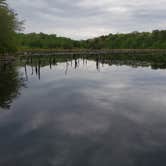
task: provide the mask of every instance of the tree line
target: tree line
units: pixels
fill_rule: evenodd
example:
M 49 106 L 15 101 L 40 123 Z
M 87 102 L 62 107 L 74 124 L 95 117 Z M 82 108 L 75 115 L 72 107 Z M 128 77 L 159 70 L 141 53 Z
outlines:
M 18 21 L 16 13 L 11 9 L 9 7 L 5 0 L 0 0 L 0 54 L 8 53 L 9 52 L 14 52 L 18 50 L 31 49 L 148 49 L 153 49 L 157 48 L 158 49 L 166 49 L 166 30 L 155 30 L 151 32 L 134 32 L 126 34 L 111 34 L 94 38 L 93 39 L 83 40 L 79 41 L 70 39 L 71 38 L 59 37 L 55 34 L 33 33 L 25 34 L 19 32 L 22 28 L 22 22 Z
M 155 30 L 152 32 L 134 32 L 126 34 L 111 34 L 104 36 L 98 37 L 93 39 L 78 41 L 67 38 L 62 37 L 58 37 L 55 35 L 50 35 L 41 33 L 37 34 L 36 33 L 26 34 L 17 34 L 17 39 L 20 48 L 26 48 L 33 49 L 31 48 L 46 49 L 54 49 L 58 48 L 63 49 L 78 49 L 76 48 L 83 49 L 156 49 L 165 49 L 166 47 L 166 30 Z

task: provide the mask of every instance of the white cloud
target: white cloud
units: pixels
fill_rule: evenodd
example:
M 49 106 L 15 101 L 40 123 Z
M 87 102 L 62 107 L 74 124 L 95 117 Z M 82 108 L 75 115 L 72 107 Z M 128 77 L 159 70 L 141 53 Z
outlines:
M 152 1 L 146 0 L 95 0 L 95 2 L 91 0 L 36 0 L 32 1 L 26 0 L 8 0 L 10 6 L 19 14 L 20 18 L 26 20 L 25 25 L 26 29 L 25 32 L 36 32 L 55 33 L 62 36 L 65 36 L 77 39 L 83 39 L 91 37 L 98 36 L 104 34 L 122 32 L 129 32 L 137 30 L 142 31 L 150 31 L 154 29 L 164 29 L 166 25 L 165 19 L 166 15 L 166 0 L 157 0 L 159 1 L 151 0 Z

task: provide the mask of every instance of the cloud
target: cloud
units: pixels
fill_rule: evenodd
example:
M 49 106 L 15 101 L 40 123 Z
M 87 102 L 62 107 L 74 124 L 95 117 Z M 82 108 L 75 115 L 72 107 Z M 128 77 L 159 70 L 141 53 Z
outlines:
M 10 7 L 14 9 L 19 14 L 20 18 L 26 20 L 25 25 L 26 29 L 25 32 L 36 32 L 55 33 L 58 35 L 69 37 L 76 39 L 84 39 L 105 34 L 121 32 L 129 32 L 137 30 L 142 31 L 150 31 L 154 29 L 164 29 L 166 25 L 165 19 L 166 15 L 165 11 L 166 9 L 166 0 L 160 0 L 157 1 L 153 0 L 141 0 L 143 1 L 135 0 L 128 1 L 126 0 L 95 0 L 95 2 L 91 0 L 36 0 L 32 1 L 24 0 L 8 0 Z

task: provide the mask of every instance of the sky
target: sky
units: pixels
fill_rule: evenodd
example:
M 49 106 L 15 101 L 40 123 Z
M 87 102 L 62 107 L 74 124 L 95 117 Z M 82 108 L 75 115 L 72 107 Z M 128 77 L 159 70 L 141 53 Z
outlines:
M 40 32 L 51 34 L 57 34 L 57 36 L 62 36 L 69 37 L 73 39 L 85 39 L 95 37 L 112 33 L 126 33 L 136 31 L 151 31 L 155 29 L 166 29 L 166 0 L 101 0 L 38 0 L 7 0 L 9 6 L 15 10 L 18 14 L 20 19 L 25 21 L 25 28 L 24 32 L 26 33 L 35 32 L 39 33 Z

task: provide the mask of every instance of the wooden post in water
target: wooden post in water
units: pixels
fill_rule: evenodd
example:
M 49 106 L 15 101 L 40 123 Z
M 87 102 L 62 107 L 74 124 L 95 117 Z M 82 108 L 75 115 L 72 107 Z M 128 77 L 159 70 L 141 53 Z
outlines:
M 26 81 L 28 81 L 28 77 L 27 70 L 27 64 L 25 62 L 25 77 Z
M 49 57 L 49 59 L 50 69 L 52 69 L 52 64 L 51 57 Z
M 39 81 L 41 77 L 40 74 L 40 69 L 41 61 L 39 57 L 38 64 L 38 77 Z

